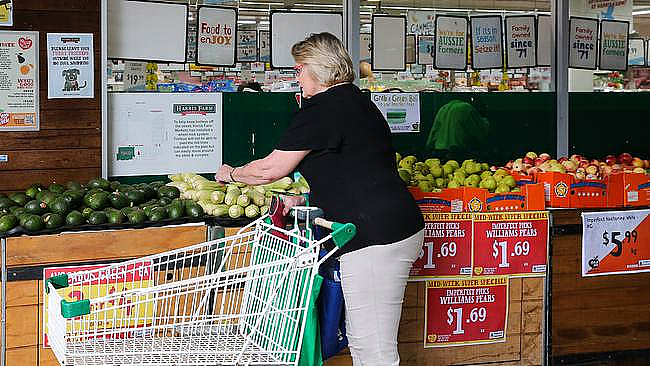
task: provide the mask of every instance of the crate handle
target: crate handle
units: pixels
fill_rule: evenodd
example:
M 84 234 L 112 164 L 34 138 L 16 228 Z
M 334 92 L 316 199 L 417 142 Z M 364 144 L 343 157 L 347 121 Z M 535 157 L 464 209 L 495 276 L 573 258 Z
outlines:
M 62 299 L 60 305 L 61 303 L 61 314 L 63 317 L 68 319 L 78 317 L 84 315 L 90 314 L 90 300 L 86 299 L 87 300 L 82 300 L 70 302 L 66 300 Z
M 341 248 L 356 235 L 356 226 L 351 223 L 340 224 L 342 223 L 332 222 L 319 217 L 314 219 L 314 224 L 333 230 L 332 235 L 333 240 L 337 247 Z
M 68 274 L 60 274 L 62 275 L 53 276 L 47 279 L 45 285 L 45 289 L 47 294 L 49 294 L 50 289 L 48 285 L 49 284 L 51 283 L 55 289 L 65 288 L 69 286 L 68 278 Z

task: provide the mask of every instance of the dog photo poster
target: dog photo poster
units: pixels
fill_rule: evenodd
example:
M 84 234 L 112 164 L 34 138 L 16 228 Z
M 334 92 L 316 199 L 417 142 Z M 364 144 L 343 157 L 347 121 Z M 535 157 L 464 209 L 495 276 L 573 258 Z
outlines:
M 94 98 L 94 65 L 93 34 L 47 33 L 47 40 L 48 64 L 48 99 L 61 98 Z

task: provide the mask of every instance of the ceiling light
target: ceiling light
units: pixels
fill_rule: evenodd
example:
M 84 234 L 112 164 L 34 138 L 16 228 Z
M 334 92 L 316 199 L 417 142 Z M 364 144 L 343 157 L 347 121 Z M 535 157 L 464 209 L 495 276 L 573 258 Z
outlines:
M 249 11 L 262 12 L 266 13 L 269 11 L 266 9 L 248 8 L 241 8 L 241 7 L 237 10 L 242 11 Z
M 237 24 L 255 24 L 258 23 L 254 20 L 239 20 L 238 19 Z
M 632 14 L 634 16 L 639 15 L 643 15 L 650 14 L 650 9 L 645 9 L 647 10 L 643 10 L 633 11 Z

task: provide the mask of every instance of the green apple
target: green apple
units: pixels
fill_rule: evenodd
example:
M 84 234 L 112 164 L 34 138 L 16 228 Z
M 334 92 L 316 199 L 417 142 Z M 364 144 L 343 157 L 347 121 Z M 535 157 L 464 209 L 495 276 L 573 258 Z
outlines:
M 459 183 L 460 181 L 464 181 L 467 176 L 464 170 L 463 169 L 459 169 L 455 171 L 454 172 L 453 174 L 455 179 L 458 179 Z
M 509 175 L 507 171 L 503 169 L 498 169 L 494 174 L 495 176 L 499 175 L 497 176 L 505 176 Z
M 424 175 L 430 174 L 429 173 L 429 168 L 425 163 L 421 162 L 416 162 L 414 166 L 414 168 L 415 170 L 420 172 Z

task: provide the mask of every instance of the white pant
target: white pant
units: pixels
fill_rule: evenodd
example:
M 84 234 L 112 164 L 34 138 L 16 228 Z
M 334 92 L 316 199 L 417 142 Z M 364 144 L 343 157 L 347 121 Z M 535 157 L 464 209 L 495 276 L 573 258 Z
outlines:
M 411 266 L 421 250 L 424 237 L 424 229 L 408 238 L 392 244 L 371 246 L 342 255 L 340 259 L 340 268 L 342 289 L 344 294 L 346 315 L 346 331 L 354 366 L 398 366 L 400 361 L 397 346 L 397 337 L 405 288 Z

